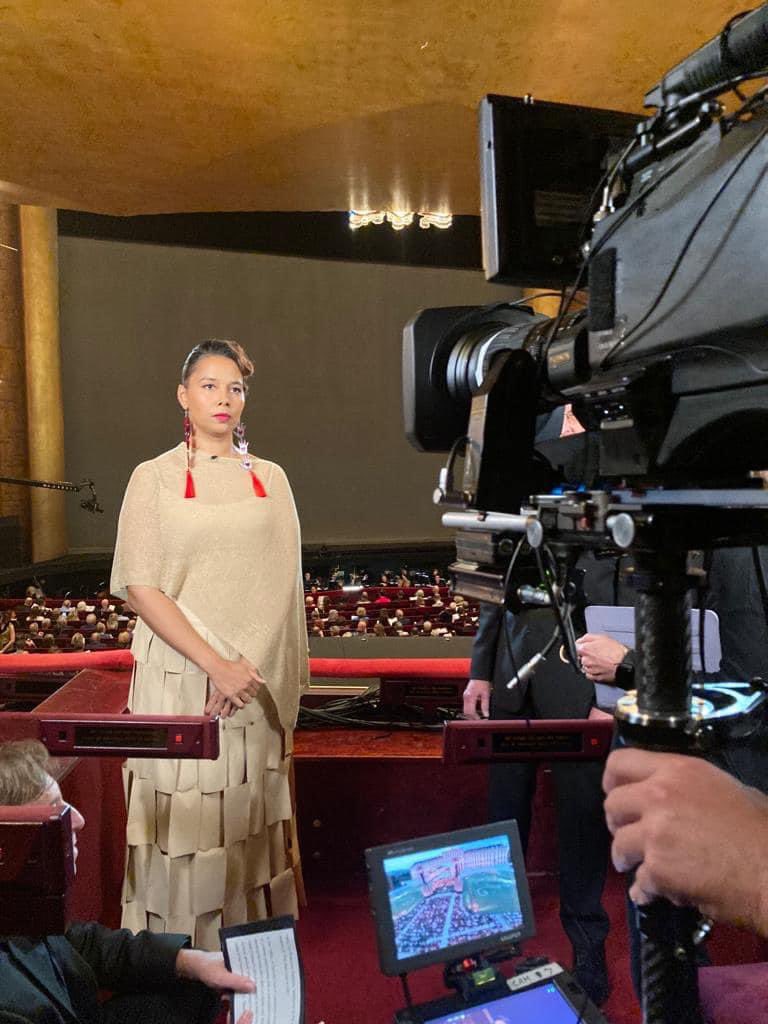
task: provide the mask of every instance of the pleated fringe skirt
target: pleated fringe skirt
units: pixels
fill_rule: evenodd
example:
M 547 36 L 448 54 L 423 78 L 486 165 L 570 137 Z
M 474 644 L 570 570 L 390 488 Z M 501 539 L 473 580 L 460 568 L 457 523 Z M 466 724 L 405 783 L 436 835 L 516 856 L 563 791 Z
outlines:
M 267 687 L 261 685 L 257 699 L 220 724 L 220 755 L 217 760 L 128 759 L 123 767 L 127 807 L 127 861 L 122 897 L 122 925 L 134 931 L 147 928 L 155 932 L 178 932 L 191 935 L 196 948 L 219 950 L 218 928 L 285 913 L 297 914 L 296 876 L 300 870 L 290 771 L 292 739 L 281 727 Z M 159 638 L 139 620 L 131 649 L 135 659 L 129 707 L 135 714 L 202 715 L 210 686 L 206 674 Z M 214 636 L 184 608 L 194 627 L 221 656 L 234 661 L 239 654 Z

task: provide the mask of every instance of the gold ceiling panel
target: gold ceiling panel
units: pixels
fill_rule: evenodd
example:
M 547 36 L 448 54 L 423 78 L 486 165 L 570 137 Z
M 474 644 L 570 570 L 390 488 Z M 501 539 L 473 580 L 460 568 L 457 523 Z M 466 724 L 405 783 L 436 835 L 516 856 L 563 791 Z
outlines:
M 661 73 L 715 33 L 743 4 L 726 0 L 701 0 L 694 7 L 655 0 L 389 0 L 6 0 L 0 7 L 0 195 L 114 214 L 230 210 L 331 210 L 362 206 L 478 212 L 474 109 L 484 93 L 495 92 L 638 111 L 644 94 Z

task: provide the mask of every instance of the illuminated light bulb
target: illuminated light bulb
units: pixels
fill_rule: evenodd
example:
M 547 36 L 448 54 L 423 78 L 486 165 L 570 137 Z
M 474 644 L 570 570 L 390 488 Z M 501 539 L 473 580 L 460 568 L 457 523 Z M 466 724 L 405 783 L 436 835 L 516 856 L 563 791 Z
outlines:
M 414 219 L 414 211 L 396 211 L 388 210 L 386 213 L 386 218 L 394 230 L 400 230 L 411 225 Z
M 421 227 L 426 228 L 433 226 L 440 229 L 446 229 L 452 227 L 452 214 L 427 211 L 420 214 L 419 223 Z
M 434 212 L 429 215 L 431 219 L 432 226 L 433 226 L 439 229 L 446 229 L 451 227 L 453 222 L 452 214 L 448 213 L 442 213 Z
M 349 225 L 350 229 L 355 230 L 367 226 L 372 223 L 379 224 L 383 222 L 384 215 L 382 211 L 366 210 L 361 211 L 349 211 Z

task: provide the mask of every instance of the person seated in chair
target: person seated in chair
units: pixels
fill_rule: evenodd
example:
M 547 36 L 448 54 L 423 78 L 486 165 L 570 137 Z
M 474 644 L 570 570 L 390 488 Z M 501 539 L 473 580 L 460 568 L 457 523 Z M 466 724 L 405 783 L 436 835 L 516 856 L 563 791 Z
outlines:
M 75 632 L 70 639 L 70 646 L 71 650 L 80 652 L 86 650 L 86 643 L 84 634 L 80 632 Z
M 411 624 L 409 619 L 405 616 L 403 609 L 399 608 L 395 610 L 394 616 L 389 619 L 390 626 L 397 630 L 402 630 Z
M 255 989 L 253 980 L 228 972 L 220 954 L 190 949 L 187 935 L 111 930 L 97 923 L 72 923 L 65 934 L 32 938 L 10 935 L 0 936 L 0 1024 L 168 1024 L 213 1024 L 220 1010 L 220 994 L 225 991 L 248 992 Z M 66 806 L 57 782 L 50 774 L 48 755 L 41 742 L 26 740 L 0 744 L 0 806 L 39 805 L 61 808 Z M 76 808 L 70 805 L 73 854 L 76 865 L 78 836 L 86 822 Z M 114 994 L 105 1003 L 98 1002 L 101 988 Z M 244 1013 L 236 1024 L 251 1024 L 252 1014 Z
M 90 651 L 102 651 L 107 647 L 103 641 L 104 634 L 102 632 L 94 630 L 89 639 L 85 648 Z
M 346 628 L 348 624 L 346 619 L 340 615 L 337 609 L 331 608 L 328 613 L 326 624 L 326 628 L 336 625 L 342 630 Z

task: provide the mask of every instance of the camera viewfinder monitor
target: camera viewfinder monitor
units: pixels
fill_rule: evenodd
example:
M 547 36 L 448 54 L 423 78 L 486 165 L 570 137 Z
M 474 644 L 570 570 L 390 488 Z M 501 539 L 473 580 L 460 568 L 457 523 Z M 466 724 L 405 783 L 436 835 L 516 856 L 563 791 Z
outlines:
M 520 941 L 536 934 L 518 829 L 513 820 L 367 849 L 365 855 L 382 972 L 391 976 L 436 963 L 444 963 Z
M 602 180 L 635 133 L 641 117 L 623 112 L 488 94 L 480 103 L 481 218 L 484 272 L 489 281 L 535 287 L 561 287 L 574 281 L 581 262 L 580 244 L 589 236 L 592 215 L 599 204 Z

